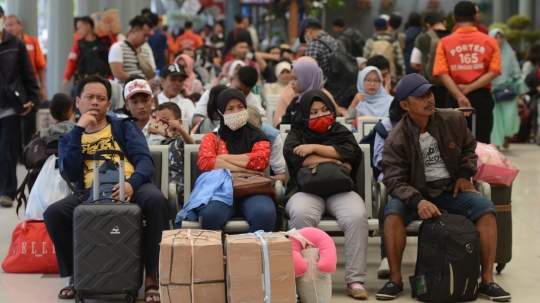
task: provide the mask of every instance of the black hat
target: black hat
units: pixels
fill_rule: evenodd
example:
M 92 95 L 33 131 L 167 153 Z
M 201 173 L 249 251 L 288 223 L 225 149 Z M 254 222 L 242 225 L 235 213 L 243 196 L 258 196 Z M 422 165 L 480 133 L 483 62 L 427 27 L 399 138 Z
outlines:
M 476 15 L 476 9 L 475 4 L 469 1 L 461 1 L 456 4 L 456 5 L 454 9 L 454 14 L 455 16 L 464 17 L 468 17 Z
M 160 77 L 164 78 L 164 80 L 168 76 L 181 75 L 187 77 L 187 74 L 183 66 L 177 63 L 173 63 L 163 67 L 160 73 Z
M 299 39 L 301 43 L 305 43 L 304 33 L 305 29 L 309 27 L 310 26 L 315 25 L 322 28 L 322 25 L 318 19 L 312 17 L 308 17 L 303 20 L 300 25 L 299 38 Z

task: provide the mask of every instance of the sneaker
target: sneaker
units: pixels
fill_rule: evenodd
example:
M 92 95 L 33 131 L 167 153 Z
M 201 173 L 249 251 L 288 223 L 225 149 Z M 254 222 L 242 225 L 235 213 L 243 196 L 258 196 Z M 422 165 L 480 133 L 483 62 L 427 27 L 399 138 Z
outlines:
M 13 206 L 13 199 L 5 195 L 0 197 L 0 205 L 3 207 L 9 208 Z
M 347 286 L 347 295 L 352 297 L 356 299 L 364 299 L 364 300 L 369 298 L 369 294 L 366 290 L 361 288 L 351 289 L 351 288 Z
M 495 302 L 505 302 L 510 300 L 511 299 L 511 295 L 507 292 L 502 289 L 497 283 L 492 282 L 487 285 L 484 286 L 480 284 L 479 289 L 479 296 L 486 298 Z
M 388 260 L 386 257 L 382 259 L 380 266 L 377 272 L 377 275 L 379 279 L 388 279 L 390 275 L 390 270 Z
M 376 295 L 376 298 L 380 300 L 391 300 L 395 299 L 398 295 L 403 294 L 403 284 L 399 285 L 394 282 L 390 281 L 386 283 L 384 287 L 379 290 Z

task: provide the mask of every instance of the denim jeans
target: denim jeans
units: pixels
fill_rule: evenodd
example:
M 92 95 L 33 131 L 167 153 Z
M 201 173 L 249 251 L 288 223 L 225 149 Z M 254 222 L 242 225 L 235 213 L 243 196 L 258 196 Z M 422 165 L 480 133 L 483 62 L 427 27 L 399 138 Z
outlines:
M 209 230 L 223 230 L 228 221 L 237 213 L 242 214 L 245 219 L 249 222 L 250 228 L 250 232 L 254 232 L 260 230 L 267 232 L 272 232 L 274 228 L 276 217 L 275 205 L 271 198 L 266 195 L 254 195 L 244 198 L 238 199 L 230 206 L 222 202 L 216 201 L 210 201 L 204 208 L 199 211 L 199 216 L 202 222 L 202 228 Z

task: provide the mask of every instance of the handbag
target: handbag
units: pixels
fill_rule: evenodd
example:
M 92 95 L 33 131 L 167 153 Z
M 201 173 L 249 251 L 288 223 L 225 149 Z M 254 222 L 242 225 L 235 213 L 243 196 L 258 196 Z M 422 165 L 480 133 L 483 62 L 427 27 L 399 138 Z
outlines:
M 238 172 L 231 172 L 232 179 L 233 195 L 234 199 L 246 197 L 256 195 L 270 195 L 272 192 L 272 181 L 267 178 L 254 173 Z M 220 137 L 219 134 L 216 134 L 216 156 L 218 153 L 220 141 Z
M 44 221 L 27 220 L 22 222 L 17 225 L 12 235 L 12 241 L 7 255 L 2 264 L 2 269 L 8 273 L 58 273 L 59 271 L 54 246 L 49 236 Z
M 340 164 L 329 162 L 317 164 L 307 167 L 302 167 L 296 174 L 299 185 L 299 190 L 302 192 L 312 194 L 324 198 L 326 198 L 339 193 L 352 191 L 354 187 L 354 183 L 350 176 L 349 172 L 345 166 Z
M 9 84 L 5 78 L 2 72 L 0 70 L 0 79 L 3 86 L 1 90 L 4 94 L 3 99 L 7 100 L 6 104 L 0 104 L 0 108 L 4 107 L 8 107 L 13 108 L 16 113 L 22 113 L 26 111 L 26 109 L 23 105 L 25 104 L 24 100 L 27 100 L 25 88 L 22 85 L 22 81 L 20 75 L 18 76 L 16 80 L 13 84 Z
M 509 84 L 497 88 L 493 90 L 493 92 L 494 98 L 496 103 L 512 101 L 517 97 L 517 94 L 514 89 L 514 85 L 513 84 Z
M 135 52 L 139 67 L 145 76 L 148 80 L 155 78 L 155 74 L 154 70 L 148 62 L 142 55 L 142 53 L 138 53 L 130 43 L 126 41 L 123 41 Z

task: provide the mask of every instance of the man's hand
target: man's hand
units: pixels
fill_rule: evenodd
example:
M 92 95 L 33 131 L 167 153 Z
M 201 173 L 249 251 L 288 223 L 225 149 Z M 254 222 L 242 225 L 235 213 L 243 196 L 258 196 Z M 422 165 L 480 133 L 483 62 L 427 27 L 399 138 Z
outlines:
M 22 113 L 19 115 L 23 116 L 26 116 L 32 109 L 33 105 L 31 101 L 28 101 L 27 103 L 22 106 L 27 109 Z
M 42 104 L 46 101 L 47 97 L 47 91 L 45 86 L 42 86 L 40 89 L 40 104 Z
M 441 215 L 441 213 L 439 209 L 432 203 L 426 200 L 421 200 L 418 205 L 418 213 L 420 217 L 424 220 L 437 217 Z
M 463 95 L 463 96 L 457 98 L 458 104 L 460 108 L 471 108 L 472 106 L 469 100 L 466 96 Z M 465 117 L 469 117 L 471 114 L 470 112 L 463 112 L 463 114 Z
M 384 85 L 385 90 L 389 95 L 392 88 L 392 83 L 391 76 L 389 75 L 384 79 L 383 83 L 383 87 Z
M 356 94 L 352 102 L 351 103 L 350 107 L 355 108 L 358 104 L 359 102 L 363 102 L 365 99 L 365 94 L 361 92 L 360 92 Z
M 79 126 L 85 129 L 89 126 L 93 126 L 97 125 L 97 121 L 95 117 L 95 113 L 93 112 L 87 112 L 81 116 L 77 124 L 77 126 Z
M 460 90 L 464 95 L 468 95 L 471 91 L 468 85 L 462 84 L 457 84 L 457 85 Z
M 305 145 L 300 145 L 296 147 L 293 151 L 296 155 L 303 157 L 306 157 L 314 153 L 315 149 L 315 146 L 311 144 L 303 144 Z
M 133 194 L 133 189 L 130 183 L 129 182 L 125 182 L 125 193 L 124 191 L 125 197 L 120 197 L 119 183 L 118 185 L 117 183 L 113 189 L 113 193 L 111 196 L 111 198 L 115 199 L 114 198 L 128 202 L 130 202 L 130 200 Z
M 470 193 L 475 193 L 479 194 L 479 192 L 478 192 L 470 181 L 464 178 L 458 178 L 455 184 L 454 191 L 454 195 L 452 196 L 456 197 L 459 192 L 465 193 L 469 192 Z

